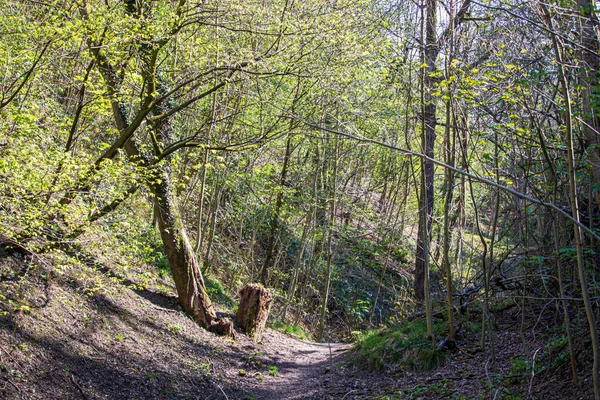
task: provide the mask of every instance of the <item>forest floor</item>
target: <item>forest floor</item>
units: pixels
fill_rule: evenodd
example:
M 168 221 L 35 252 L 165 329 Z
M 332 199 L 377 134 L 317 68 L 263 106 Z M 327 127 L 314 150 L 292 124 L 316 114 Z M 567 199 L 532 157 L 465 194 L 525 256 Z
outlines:
M 553 379 L 535 377 L 515 382 L 511 381 L 511 359 L 522 351 L 522 340 L 526 339 L 531 353 L 539 349 L 535 338 L 524 338 L 516 332 L 503 331 L 496 334 L 497 360 L 492 366 L 486 353 L 475 351 L 476 344 L 465 341 L 449 363 L 433 372 L 418 373 L 400 370 L 367 372 L 352 364 L 351 345 L 314 343 L 300 340 L 268 329 L 261 344 L 255 344 L 242 334 L 233 339 L 216 336 L 200 328 L 180 311 L 174 296 L 153 283 L 143 286 L 117 277 L 114 273 L 95 266 L 72 268 L 57 265 L 44 267 L 23 267 L 15 257 L 0 257 L 0 399 L 264 399 L 268 400 L 287 399 L 516 399 L 506 387 L 518 388 L 532 399 L 586 399 L 590 382 L 582 382 L 584 390 L 574 391 L 567 376 Z

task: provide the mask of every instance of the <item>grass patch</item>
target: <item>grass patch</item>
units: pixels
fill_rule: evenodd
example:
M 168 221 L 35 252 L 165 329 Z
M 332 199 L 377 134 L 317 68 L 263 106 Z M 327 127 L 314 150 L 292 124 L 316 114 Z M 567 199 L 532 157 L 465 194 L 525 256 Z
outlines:
M 179 326 L 175 325 L 171 325 L 166 328 L 167 330 L 168 331 L 174 334 L 178 334 L 182 332 L 183 332 L 183 328 L 182 328 Z
M 288 335 L 293 336 L 299 339 L 304 340 L 311 340 L 310 335 L 303 330 L 300 326 L 296 325 L 287 325 L 281 322 L 275 322 L 271 324 L 271 328 L 275 329 L 279 331 Z
M 446 355 L 445 353 L 432 348 L 431 341 L 427 339 L 427 330 L 425 321 L 418 321 L 406 322 L 401 325 L 390 328 L 384 328 L 365 332 L 358 335 L 354 351 L 354 363 L 366 369 L 373 370 L 381 370 L 391 367 L 416 371 L 427 371 L 435 369 L 444 364 Z M 436 337 L 440 337 L 444 328 L 443 324 L 438 324 L 433 326 Z
M 278 376 L 278 370 L 277 366 L 273 365 L 269 365 L 268 367 L 268 371 L 269 375 L 274 377 Z

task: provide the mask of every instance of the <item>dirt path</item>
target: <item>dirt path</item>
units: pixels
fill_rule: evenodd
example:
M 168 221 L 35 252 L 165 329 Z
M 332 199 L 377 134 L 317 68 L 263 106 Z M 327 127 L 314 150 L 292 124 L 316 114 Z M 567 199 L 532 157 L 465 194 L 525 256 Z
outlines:
M 531 359 L 544 345 L 536 334 L 500 328 L 495 334 L 496 362 L 490 366 L 488 353 L 479 351 L 479 334 L 464 336 L 460 342 L 461 351 L 451 354 L 451 361 L 434 371 L 417 373 L 407 368 L 391 366 L 383 371 L 370 372 L 350 363 L 349 345 L 313 343 L 296 339 L 276 331 L 267 330 L 262 344 L 256 344 L 240 333 L 235 341 L 208 333 L 179 310 L 176 298 L 152 289 L 132 289 L 130 284 L 117 285 L 102 271 L 76 266 L 71 270 L 32 274 L 26 281 L 0 281 L 0 308 L 11 312 L 0 313 L 0 399 L 23 400 L 71 399 L 96 400 L 114 399 L 207 400 L 370 400 L 387 396 L 392 399 L 432 399 L 496 397 L 530 394 L 532 398 L 554 400 L 591 398 L 591 380 L 582 380 L 582 390 L 563 383 L 570 381 L 568 366 L 560 374 L 528 376 L 523 379 L 514 372 L 514 358 L 523 354 Z M 0 275 L 7 275 L 20 268 L 22 260 L 0 257 Z M 519 315 L 506 315 L 503 320 L 509 327 L 520 321 Z M 13 309 L 19 303 L 28 304 L 27 311 Z M 99 281 L 99 289 L 91 296 L 87 287 L 96 288 Z M 527 341 L 526 349 L 522 345 L 524 336 Z
M 255 360 L 245 360 L 245 367 L 254 367 L 258 361 L 261 366 L 266 362 L 277 367 L 277 376 L 265 376 L 253 371 L 248 371 L 246 376 L 239 377 L 239 371 L 231 371 L 237 374 L 248 395 L 253 397 L 257 400 L 306 399 L 324 399 L 324 390 L 330 383 L 335 371 L 338 359 L 350 347 L 345 344 L 338 344 L 316 343 L 300 340 L 271 331 L 267 331 L 263 340 L 262 345 L 257 347 L 258 352 Z

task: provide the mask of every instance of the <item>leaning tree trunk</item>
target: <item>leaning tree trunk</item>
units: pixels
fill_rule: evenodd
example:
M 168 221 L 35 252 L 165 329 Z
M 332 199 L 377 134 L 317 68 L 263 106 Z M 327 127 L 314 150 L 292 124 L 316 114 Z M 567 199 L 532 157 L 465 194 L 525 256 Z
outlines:
M 582 231 L 580 225 L 580 216 L 577 192 L 577 181 L 575 169 L 573 113 L 568 81 L 565 72 L 565 61 L 563 57 L 563 50 L 553 28 L 553 21 L 549 10 L 544 4 L 540 3 L 545 19 L 547 27 L 549 28 L 559 74 L 558 75 L 566 110 L 565 115 L 565 138 L 567 153 L 567 166 L 569 181 L 569 197 L 571 205 L 571 214 L 577 224 L 574 226 L 574 241 L 577 257 L 577 271 L 590 334 L 590 338 L 592 343 L 593 363 L 592 375 L 595 400 L 600 400 L 600 343 L 597 328 L 596 318 L 590 296 L 584 259 L 582 240 Z
M 167 162 L 160 171 L 159 176 L 151 186 L 152 192 L 156 197 L 158 213 L 157 218 L 161 236 L 177 290 L 179 301 L 185 312 L 189 314 L 193 319 L 206 329 L 211 329 L 211 325 L 216 318 L 216 313 L 206 292 L 205 285 L 195 254 L 182 223 L 172 186 L 169 166 Z
M 181 306 L 195 321 L 203 327 L 217 333 L 232 334 L 232 323 L 225 319 L 217 321 L 215 310 L 206 292 L 203 278 L 194 252 L 183 225 L 171 179 L 171 169 L 169 157 L 165 157 L 161 165 L 156 168 L 147 183 L 155 198 L 156 218 L 165 250 L 170 266 Z M 106 83 L 107 94 L 111 101 L 111 106 L 116 125 L 120 133 L 119 139 L 112 144 L 110 153 L 105 153 L 98 161 L 114 157 L 121 146 L 132 162 L 148 169 L 156 167 L 150 154 L 142 154 L 136 144 L 133 134 L 149 112 L 155 116 L 163 115 L 150 124 L 156 135 L 154 154 L 158 159 L 162 158 L 161 150 L 174 142 L 175 136 L 168 112 L 172 112 L 174 105 L 166 101 L 152 104 L 158 92 L 166 93 L 170 92 L 158 78 L 156 68 L 160 46 L 155 47 L 144 45 L 139 46 L 145 63 L 143 71 L 147 92 L 142 108 L 131 123 L 125 105 L 117 99 L 121 84 L 115 69 L 101 49 L 92 40 L 88 40 L 90 51 L 99 71 Z M 133 13 L 134 2 L 127 2 L 128 12 Z M 82 7 L 81 11 L 85 19 L 88 18 L 86 9 Z M 131 131 L 130 135 L 124 134 Z
M 155 196 L 158 224 L 166 255 L 169 263 L 181 306 L 196 322 L 206 329 L 222 334 L 231 334 L 231 327 L 216 322 L 216 312 L 205 289 L 205 285 L 195 252 L 188 238 L 180 213 L 175 191 L 172 182 L 172 169 L 169 156 L 157 169 L 156 173 L 150 178 L 149 185 L 151 190 Z M 158 140 L 163 146 L 174 142 L 175 135 L 171 121 L 167 118 L 156 121 L 152 127 Z M 155 106 L 152 111 L 155 116 L 168 112 L 170 104 L 163 102 Z M 167 88 L 160 81 L 157 85 L 158 91 L 167 92 Z

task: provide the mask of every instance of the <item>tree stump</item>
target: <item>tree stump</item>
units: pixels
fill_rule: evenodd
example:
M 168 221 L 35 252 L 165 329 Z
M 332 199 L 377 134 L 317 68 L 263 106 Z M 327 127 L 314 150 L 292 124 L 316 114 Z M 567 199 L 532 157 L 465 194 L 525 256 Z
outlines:
M 221 318 L 211 322 L 210 332 L 214 333 L 220 336 L 227 336 L 235 339 L 235 333 L 232 321 L 226 318 Z
M 241 298 L 235 320 L 242 330 L 255 342 L 260 342 L 263 334 L 273 298 L 271 292 L 259 284 L 250 284 L 241 289 L 239 293 Z

